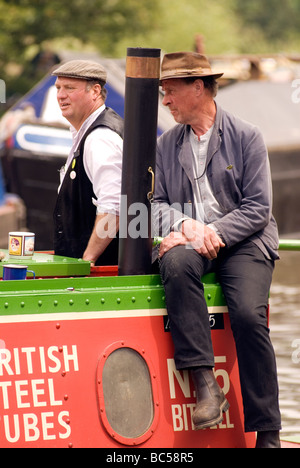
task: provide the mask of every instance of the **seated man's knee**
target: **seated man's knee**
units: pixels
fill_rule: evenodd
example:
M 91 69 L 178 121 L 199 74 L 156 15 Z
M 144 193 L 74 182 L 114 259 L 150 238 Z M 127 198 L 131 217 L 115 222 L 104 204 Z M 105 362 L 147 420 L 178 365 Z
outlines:
M 183 281 L 187 278 L 194 276 L 200 279 L 204 272 L 204 263 L 202 258 L 195 250 L 188 248 L 184 246 L 177 246 L 172 249 L 165 254 L 161 261 L 161 272 L 164 277 L 172 278 L 175 282 L 175 280 Z

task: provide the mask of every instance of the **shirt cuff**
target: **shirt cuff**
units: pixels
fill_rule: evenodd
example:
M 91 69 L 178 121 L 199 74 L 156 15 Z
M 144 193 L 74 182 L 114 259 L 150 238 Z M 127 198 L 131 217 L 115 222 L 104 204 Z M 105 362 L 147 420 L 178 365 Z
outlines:
M 177 232 L 181 232 L 181 230 L 183 222 L 191 218 L 185 217 L 182 218 L 175 222 L 173 226 L 172 227 L 172 231 Z
M 104 214 L 111 214 L 117 216 L 121 215 L 120 214 L 120 208 L 121 207 L 110 204 L 112 205 L 105 205 L 101 204 L 96 200 L 93 197 L 92 201 L 95 206 L 96 206 L 97 210 L 97 215 Z

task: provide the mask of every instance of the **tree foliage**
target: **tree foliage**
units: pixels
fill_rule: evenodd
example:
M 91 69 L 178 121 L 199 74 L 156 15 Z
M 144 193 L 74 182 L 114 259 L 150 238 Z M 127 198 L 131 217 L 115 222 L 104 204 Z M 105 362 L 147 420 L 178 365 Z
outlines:
M 205 39 L 205 46 L 207 54 L 215 54 L 246 53 L 250 54 L 261 53 L 275 53 L 300 52 L 300 0 L 215 0 L 211 1 L 205 0 L 189 0 L 185 2 L 178 0 L 164 0 L 160 5 L 160 16 L 158 24 L 155 30 L 145 32 L 140 42 L 147 38 L 148 42 L 167 51 L 193 49 L 195 33 L 202 34 Z
M 283 43 L 290 40 L 294 35 L 299 37 L 300 21 L 300 0 L 235 0 L 235 11 L 241 20 L 244 28 L 248 28 L 250 26 L 262 32 L 265 39 L 271 44 Z
M 101 49 L 108 53 L 113 53 L 115 46 L 123 35 L 132 36 L 150 27 L 155 18 L 158 0 L 108 0 L 74 0 L 70 1 L 62 0 L 0 0 L 0 9 L 2 21 L 1 36 L 8 36 L 12 52 L 22 51 L 31 44 L 40 44 L 44 41 L 67 36 L 78 38 L 85 43 L 95 41 Z
M 79 51 L 88 44 L 105 56 L 125 56 L 127 47 L 157 47 L 166 52 L 177 50 L 193 50 L 195 43 L 195 34 L 202 34 L 205 39 L 206 54 L 286 52 L 291 51 L 300 52 L 300 0 L 212 0 L 189 0 L 185 2 L 176 0 L 0 0 L 0 15 L 1 19 L 0 38 L 0 78 L 7 81 L 8 89 L 24 92 L 39 78 L 33 71 L 32 59 L 40 52 L 49 48 L 57 52 L 63 47 L 76 47 Z
M 110 56 L 114 55 L 117 44 L 124 37 L 130 38 L 150 28 L 156 19 L 158 0 L 97 0 L 0 0 L 0 15 L 1 19 L 0 40 L 0 68 L 2 72 L 1 78 L 6 78 L 7 64 L 15 63 L 23 70 L 25 66 L 25 74 L 28 74 L 28 66 L 33 54 L 38 54 L 49 41 L 70 38 L 69 43 L 74 38 L 82 44 L 92 43 L 99 51 Z

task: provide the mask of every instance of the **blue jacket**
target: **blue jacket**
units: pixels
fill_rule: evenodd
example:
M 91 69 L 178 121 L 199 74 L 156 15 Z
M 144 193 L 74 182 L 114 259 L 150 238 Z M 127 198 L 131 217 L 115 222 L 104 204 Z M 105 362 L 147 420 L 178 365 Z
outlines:
M 237 118 L 225 111 L 217 105 L 217 115 L 208 149 L 207 166 L 207 175 L 212 191 L 224 214 L 223 218 L 213 223 L 229 248 L 246 239 L 250 239 L 266 254 L 272 259 L 278 259 L 278 231 L 276 222 L 272 214 L 272 184 L 268 153 L 261 132 L 254 126 Z M 177 125 L 162 135 L 158 141 L 157 152 L 153 226 L 155 235 L 168 236 L 175 222 L 184 217 L 196 218 L 194 202 L 193 187 L 194 181 L 192 148 L 189 139 L 189 127 L 184 125 Z

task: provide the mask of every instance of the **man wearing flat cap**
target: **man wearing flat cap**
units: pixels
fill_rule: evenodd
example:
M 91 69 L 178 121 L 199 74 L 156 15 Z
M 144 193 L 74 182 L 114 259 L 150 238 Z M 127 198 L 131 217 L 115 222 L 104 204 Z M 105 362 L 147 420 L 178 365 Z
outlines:
M 226 299 L 237 351 L 243 400 L 246 432 L 257 432 L 256 448 L 280 448 L 281 415 L 279 410 L 277 373 L 274 350 L 270 340 L 267 319 L 268 298 L 275 261 L 278 257 L 278 235 L 276 223 L 272 215 L 272 190 L 268 154 L 260 131 L 255 127 L 231 115 L 216 104 L 217 80 L 222 74 L 213 72 L 206 57 L 195 53 L 181 53 L 166 54 L 162 62 L 161 83 L 164 93 L 163 105 L 168 106 L 178 124 L 159 139 L 157 155 L 154 228 L 159 225 L 159 234 L 164 237 L 159 253 L 160 270 L 165 289 L 170 326 L 175 348 L 176 369 L 190 369 L 195 386 L 197 400 L 193 421 L 196 429 L 208 428 L 220 423 L 230 404 L 213 376 L 214 360 L 208 312 L 201 277 L 208 272 L 216 273 Z
M 58 68 L 52 73 L 56 78 L 57 98 L 62 114 L 71 124 L 73 143 L 66 165 L 62 168 L 60 186 L 54 216 L 54 224 L 55 228 L 54 245 L 56 255 L 80 258 L 90 261 L 92 265 L 113 265 L 118 263 L 118 245 L 117 234 L 119 226 L 119 213 L 121 186 L 122 158 L 123 146 L 123 119 L 111 109 L 105 106 L 107 73 L 103 67 L 96 62 L 80 60 L 76 60 L 65 63 Z

